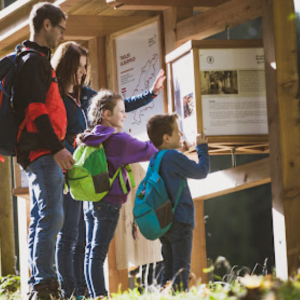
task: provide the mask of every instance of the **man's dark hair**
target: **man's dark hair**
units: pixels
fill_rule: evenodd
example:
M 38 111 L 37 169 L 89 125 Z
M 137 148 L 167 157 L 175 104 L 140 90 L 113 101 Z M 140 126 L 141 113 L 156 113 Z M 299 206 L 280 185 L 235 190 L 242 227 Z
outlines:
M 174 122 L 178 120 L 179 118 L 178 114 L 176 113 L 172 113 L 170 114 L 166 114 L 156 115 L 154 116 L 148 121 L 147 126 L 147 130 L 149 138 L 156 148 L 158 148 L 163 142 L 163 136 L 166 134 L 170 136 L 172 135 L 174 128 Z
M 29 21 L 31 31 L 38 33 L 42 29 L 44 20 L 49 19 L 50 20 L 52 25 L 54 26 L 58 25 L 61 21 L 62 19 L 66 20 L 68 18 L 65 14 L 59 7 L 47 2 L 42 2 L 35 5 L 34 5 L 31 11 Z

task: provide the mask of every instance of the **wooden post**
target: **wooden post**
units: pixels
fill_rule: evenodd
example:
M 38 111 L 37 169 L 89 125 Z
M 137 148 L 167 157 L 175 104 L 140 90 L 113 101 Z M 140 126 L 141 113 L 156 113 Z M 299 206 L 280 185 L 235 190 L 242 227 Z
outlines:
M 91 87 L 95 90 L 97 91 L 101 88 L 107 88 L 106 71 L 106 67 L 105 58 L 106 60 L 105 51 L 105 37 L 97 37 L 88 41 L 89 55 L 88 61 L 89 59 Z
M 25 299 L 27 294 L 29 290 L 28 282 L 30 273 L 28 263 L 28 231 L 30 220 L 30 199 L 29 195 L 23 195 L 17 197 L 18 209 L 18 215 L 19 247 L 19 258 L 20 266 L 21 288 L 21 295 L 22 299 Z
M 108 259 L 109 279 L 109 290 L 110 294 L 113 293 L 117 293 L 119 289 L 123 292 L 127 290 L 128 288 L 128 271 L 127 269 L 121 270 L 117 270 L 116 257 L 116 248 L 115 237 L 114 237 L 110 244 L 108 255 Z
M 0 242 L 1 254 L 1 266 L 0 275 L 4 276 L 10 274 L 15 274 L 15 250 L 14 235 L 13 212 L 12 193 L 11 170 L 11 163 L 9 157 L 5 157 L 4 163 L 0 163 L 0 192 L 1 190 L 0 199 L 1 206 L 0 213 L 0 236 L 1 244 Z
M 300 186 L 299 182 L 300 166 L 300 158 L 299 154 L 300 144 L 300 123 L 299 94 L 299 77 L 297 67 L 297 53 L 295 21 L 288 18 L 294 13 L 293 0 L 278 1 L 274 0 L 263 0 L 263 22 L 265 57 L 267 100 L 270 150 L 270 163 L 273 205 L 273 220 L 275 251 L 276 275 L 283 280 L 295 274 L 300 265 L 300 241 L 298 231 L 300 227 Z

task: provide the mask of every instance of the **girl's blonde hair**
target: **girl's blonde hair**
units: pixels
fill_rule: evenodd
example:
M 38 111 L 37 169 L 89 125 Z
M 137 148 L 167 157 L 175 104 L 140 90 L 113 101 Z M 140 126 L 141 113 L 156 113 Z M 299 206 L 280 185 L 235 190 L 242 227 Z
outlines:
M 85 134 L 89 132 L 96 126 L 101 124 L 103 120 L 103 115 L 104 111 L 108 110 L 112 113 L 118 101 L 124 101 L 123 97 L 120 95 L 109 90 L 105 89 L 101 89 L 91 100 L 90 105 L 88 111 L 88 118 L 89 128 L 85 130 L 85 132 L 81 134 L 77 135 L 76 143 L 78 144 L 82 143 L 82 139 L 84 135 Z

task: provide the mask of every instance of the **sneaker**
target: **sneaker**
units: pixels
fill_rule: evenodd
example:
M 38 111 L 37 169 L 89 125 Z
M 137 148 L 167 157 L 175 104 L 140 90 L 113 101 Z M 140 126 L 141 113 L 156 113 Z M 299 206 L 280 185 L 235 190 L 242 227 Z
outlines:
M 58 287 L 59 287 L 57 282 L 56 281 L 52 281 L 48 284 L 39 284 L 35 286 L 34 286 L 29 295 L 28 300 L 53 300 L 60 299 L 60 295 L 61 297 Z

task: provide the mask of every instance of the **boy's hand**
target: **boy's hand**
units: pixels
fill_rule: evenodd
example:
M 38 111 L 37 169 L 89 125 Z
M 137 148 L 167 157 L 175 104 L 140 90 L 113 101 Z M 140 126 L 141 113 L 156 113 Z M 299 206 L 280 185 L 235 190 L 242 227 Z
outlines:
M 163 84 L 166 78 L 167 77 L 163 75 L 165 74 L 164 70 L 161 69 L 158 74 L 152 88 L 153 89 L 153 93 L 157 96 L 159 93 L 163 88 Z
M 208 141 L 207 137 L 203 134 L 197 134 L 196 139 L 196 145 L 208 143 Z

